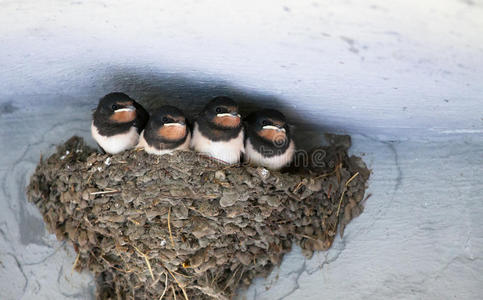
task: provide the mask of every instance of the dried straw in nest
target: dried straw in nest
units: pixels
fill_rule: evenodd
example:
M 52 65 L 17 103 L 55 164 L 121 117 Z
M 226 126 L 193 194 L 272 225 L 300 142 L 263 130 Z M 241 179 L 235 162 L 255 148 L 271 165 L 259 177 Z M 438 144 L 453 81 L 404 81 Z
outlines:
M 345 225 L 362 211 L 362 202 L 369 173 L 362 161 L 356 157 L 348 157 L 346 148 L 335 145 L 317 149 L 326 153 L 310 173 L 300 174 L 272 172 L 265 169 L 247 166 L 226 166 L 191 152 L 184 152 L 158 157 L 134 150 L 115 155 L 102 155 L 87 147 L 81 138 L 73 137 L 46 160 L 40 162 L 28 187 L 28 197 L 40 210 L 50 232 L 55 233 L 59 240 L 70 239 L 78 255 L 73 267 L 77 270 L 88 269 L 97 276 L 97 298 L 102 299 L 159 299 L 163 297 L 181 299 L 231 299 L 238 287 L 248 285 L 254 277 L 265 276 L 277 265 L 295 241 L 308 257 L 316 250 L 325 250 L 330 247 L 338 229 L 342 232 Z

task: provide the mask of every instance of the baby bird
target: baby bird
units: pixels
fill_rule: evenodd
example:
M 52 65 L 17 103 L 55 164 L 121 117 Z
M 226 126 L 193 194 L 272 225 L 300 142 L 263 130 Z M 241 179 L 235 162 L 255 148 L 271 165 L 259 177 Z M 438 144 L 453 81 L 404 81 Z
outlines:
M 146 127 L 141 134 L 139 143 L 137 147 L 142 147 L 148 153 L 158 155 L 169 154 L 177 150 L 189 150 L 191 135 L 188 127 L 186 118 L 183 112 L 177 108 L 173 106 L 166 105 L 159 108 L 153 112 Z
M 238 106 L 236 102 L 230 98 L 226 97 L 216 97 L 209 102 L 204 108 L 195 122 L 191 143 L 191 147 L 195 150 L 211 157 L 229 164 L 235 164 L 240 162 L 241 155 L 244 151 L 244 133 L 240 116 L 238 112 Z
M 108 94 L 101 98 L 93 115 L 93 120 L 91 126 L 91 135 L 98 144 L 102 151 L 112 154 L 116 154 L 133 147 L 138 143 L 139 134 L 143 129 L 147 122 L 149 115 L 143 107 L 124 93 L 117 92 Z
M 264 109 L 250 114 L 245 120 L 247 137 L 245 143 L 245 148 L 246 152 L 245 156 L 246 160 L 250 163 L 268 168 L 274 170 L 278 170 L 288 165 L 292 162 L 295 150 L 295 146 L 290 133 L 289 127 L 283 114 L 276 110 L 270 109 Z

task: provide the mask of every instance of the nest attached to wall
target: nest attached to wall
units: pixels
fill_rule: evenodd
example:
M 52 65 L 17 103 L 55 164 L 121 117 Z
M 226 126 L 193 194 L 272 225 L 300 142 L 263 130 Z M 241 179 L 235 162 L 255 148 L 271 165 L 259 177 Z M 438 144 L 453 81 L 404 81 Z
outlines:
M 38 207 L 50 232 L 55 233 L 58 239 L 71 241 L 78 255 L 74 263 L 75 270 L 88 269 L 97 276 L 97 299 L 159 299 L 163 297 L 181 299 L 231 299 L 239 287 L 249 285 L 255 277 L 268 275 L 274 266 L 279 265 L 284 254 L 290 251 L 293 242 L 297 243 L 307 256 L 330 247 L 338 230 L 342 234 L 346 224 L 361 213 L 366 183 L 370 173 L 360 158 L 346 155 L 351 139 L 345 146 L 333 145 L 316 149 L 319 153 L 326 152 L 316 165 L 312 162 L 303 174 L 272 172 L 260 167 L 240 166 L 226 166 L 192 152 L 180 152 L 174 155 L 155 156 L 134 150 L 115 155 L 103 155 L 86 146 L 81 138 L 73 137 L 46 160 L 41 160 L 28 186 L 28 199 Z

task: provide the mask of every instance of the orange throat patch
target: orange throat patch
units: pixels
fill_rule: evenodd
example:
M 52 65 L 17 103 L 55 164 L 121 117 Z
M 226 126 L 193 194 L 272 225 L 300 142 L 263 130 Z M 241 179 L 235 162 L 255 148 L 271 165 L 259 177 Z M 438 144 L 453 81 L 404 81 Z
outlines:
M 158 135 L 163 138 L 167 140 L 174 141 L 182 139 L 186 134 L 186 126 L 178 126 L 174 125 L 176 126 L 162 126 L 158 131 Z
M 217 125 L 221 127 L 230 128 L 235 128 L 239 126 L 240 124 L 240 117 L 230 116 L 223 116 L 221 117 L 215 116 L 213 120 L 213 122 Z
M 126 123 L 134 121 L 134 120 L 136 117 L 136 111 L 123 111 L 119 112 L 115 112 L 110 118 L 112 121 L 120 123 Z
M 280 145 L 284 144 L 287 138 L 286 133 L 282 131 L 280 131 L 273 129 L 262 129 L 262 130 L 258 132 L 258 135 L 264 139 L 265 139 L 274 143 L 275 144 Z

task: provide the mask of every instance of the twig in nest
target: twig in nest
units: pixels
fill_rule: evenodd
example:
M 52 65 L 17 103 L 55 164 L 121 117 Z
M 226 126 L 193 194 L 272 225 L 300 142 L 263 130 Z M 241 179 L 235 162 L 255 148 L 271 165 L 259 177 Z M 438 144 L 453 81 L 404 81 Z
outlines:
M 153 280 L 155 280 L 154 275 L 152 271 L 151 264 L 150 264 L 148 256 L 139 250 L 136 246 L 132 245 L 137 252 L 142 256 L 143 256 L 148 267 L 148 269 Z
M 287 190 L 285 190 L 285 194 L 291 198 L 296 201 L 300 201 L 301 199 L 300 197 Z
M 134 224 L 139 226 L 140 224 L 141 223 L 137 221 L 132 218 L 128 217 L 127 219 L 133 223 Z
M 173 294 L 173 296 L 174 300 L 176 300 L 176 293 L 173 285 L 171 285 L 172 290 Z
M 185 170 L 181 168 L 176 167 L 175 165 L 171 165 L 170 167 L 175 170 L 179 172 L 189 176 L 191 175 L 190 172 Z
M 126 271 L 122 269 L 116 267 L 106 259 L 101 255 L 103 254 L 97 255 L 96 255 L 89 249 L 88 251 L 91 256 L 100 264 L 100 262 L 98 258 L 99 257 L 108 264 L 109 267 L 114 269 L 120 272 L 126 273 L 126 274 L 130 273 L 130 271 Z
M 184 296 L 186 300 L 190 300 L 189 299 L 186 292 L 184 288 L 177 279 L 174 275 L 170 270 L 166 268 L 166 269 L 170 274 L 178 285 L 182 291 Z
M 104 194 L 115 193 L 120 192 L 119 190 L 111 189 L 104 191 L 92 192 L 89 194 L 93 195 Z
M 221 169 L 223 171 L 231 168 L 236 167 L 236 165 L 229 165 Z M 223 162 L 222 160 L 222 162 L 226 164 L 226 162 Z
M 162 274 L 160 274 L 156 280 L 151 283 L 150 287 L 153 287 L 160 281 L 161 277 Z
M 173 274 L 179 275 L 187 278 L 192 278 L 193 276 L 183 274 L 179 272 L 173 271 Z
M 303 184 L 303 183 L 301 180 L 299 183 L 293 191 L 292 193 L 294 193 L 294 194 L 300 189 Z
M 320 239 L 314 238 L 304 234 L 296 234 L 297 236 L 305 238 L 316 241 L 320 241 Z
M 159 299 L 160 300 L 162 300 L 168 288 L 167 283 L 168 285 L 168 275 L 165 273 L 163 273 L 165 276 L 166 277 L 165 282 L 165 286 L 164 290 Z
M 332 172 L 319 175 L 315 177 L 314 178 L 314 179 L 318 179 L 330 176 L 331 175 L 335 172 L 333 170 Z
M 345 192 L 345 188 L 344 186 L 343 192 L 342 192 L 338 206 L 337 212 L 336 215 L 338 218 L 340 211 L 341 205 Z
M 108 267 L 110 267 L 120 272 L 122 272 L 128 274 L 132 272 L 133 271 L 126 270 L 116 267 L 110 262 L 102 255 L 98 256 L 110 266 Z M 93 254 L 91 250 L 90 252 L 92 256 L 93 255 L 94 257 L 94 252 Z
M 87 217 L 88 216 L 84 216 L 84 218 L 83 218 L 86 222 L 89 228 L 90 226 L 90 228 L 94 227 Z
M 231 184 L 227 182 L 217 180 L 216 178 L 214 181 L 215 183 L 220 185 L 224 187 L 229 187 L 227 188 L 231 187 Z
M 244 274 L 245 270 L 246 269 L 242 267 L 242 271 L 241 271 L 237 281 L 236 280 L 235 286 L 239 286 L 238 285 Z
M 340 163 L 336 165 L 336 167 L 334 171 L 335 171 L 338 181 L 339 185 L 341 181 L 340 169 L 342 166 L 342 162 L 340 162 Z M 340 155 L 338 155 L 339 157 L 339 161 L 341 160 Z
M 169 207 L 168 214 L 168 228 L 171 242 L 173 249 L 175 246 L 173 236 L 172 237 L 172 232 L 170 223 L 171 207 Z
M 224 286 L 223 291 L 224 291 L 232 284 L 231 280 L 232 281 L 236 274 L 236 273 L 243 267 L 239 266 L 235 269 L 235 271 L 232 275 L 226 282 L 225 287 Z
M 94 174 L 95 173 L 91 173 L 88 178 L 87 181 L 87 183 L 89 183 L 91 179 Z
M 77 263 L 78 263 L 80 256 L 80 251 L 77 255 L 77 256 L 73 264 L 71 271 L 71 273 L 73 272 L 75 268 Z
M 345 184 L 346 188 L 350 182 L 356 177 L 359 175 L 359 172 L 356 172 Z
M 369 193 L 364 199 L 362 202 L 363 203 L 372 196 L 372 193 Z
M 210 287 L 211 286 L 213 286 L 216 280 L 217 281 L 219 277 L 220 275 L 221 277 L 221 272 L 220 272 L 216 273 L 216 274 L 211 281 Z M 206 277 L 206 281 L 208 281 L 208 277 L 207 273 L 205 273 Z
M 342 192 L 338 206 L 337 212 L 336 215 L 338 217 L 340 212 L 341 204 L 346 191 L 348 185 L 353 179 L 359 175 L 359 172 L 356 172 L 351 178 L 347 180 L 343 188 L 343 192 Z

